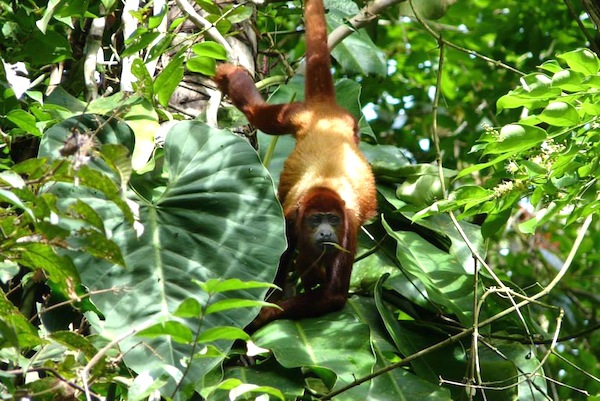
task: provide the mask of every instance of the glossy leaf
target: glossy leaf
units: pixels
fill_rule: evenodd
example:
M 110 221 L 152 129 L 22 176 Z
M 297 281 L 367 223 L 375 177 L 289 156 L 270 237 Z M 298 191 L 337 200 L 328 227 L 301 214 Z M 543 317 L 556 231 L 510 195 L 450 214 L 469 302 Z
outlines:
M 199 56 L 189 58 L 186 63 L 186 67 L 191 71 L 199 73 L 205 75 L 210 76 L 214 76 L 216 71 L 216 63 L 215 59 L 211 57 Z
M 67 205 L 79 199 L 89 204 L 103 217 L 104 224 L 123 251 L 126 268 L 104 263 L 85 255 L 74 255 L 86 286 L 91 289 L 122 288 L 122 291 L 97 294 L 92 298 L 105 317 L 105 335 L 111 337 L 137 326 L 172 318 L 185 298 L 195 298 L 201 306 L 208 302 L 209 294 L 201 290 L 195 282 L 232 278 L 270 282 L 273 278 L 285 242 L 281 207 L 276 199 L 272 182 L 260 163 L 256 152 L 243 140 L 226 131 L 216 130 L 198 122 L 186 122 L 175 126 L 166 138 L 164 163 L 167 180 L 162 192 L 153 192 L 149 198 L 140 198 L 141 190 L 129 196 L 139 204 L 139 221 L 143 223 L 143 230 L 136 232 L 132 226 L 123 223 L 122 211 L 111 203 L 83 186 L 65 187 L 61 194 L 62 202 Z M 151 339 L 129 338 L 120 344 L 125 353 L 125 361 L 130 368 L 160 376 L 167 365 L 179 366 L 177 360 L 191 357 L 191 343 L 174 343 L 163 336 Z M 201 331 L 224 325 L 246 326 L 260 309 L 255 307 L 251 310 L 235 308 L 206 316 L 202 321 Z M 211 303 L 229 298 L 262 299 L 266 289 L 258 289 L 256 284 L 244 288 L 241 284 L 230 283 L 229 290 L 210 297 Z M 222 359 L 223 355 L 215 353 L 212 357 L 193 363 L 183 381 L 194 384 Z M 184 321 L 189 330 L 198 331 L 199 320 L 191 318 Z M 221 352 L 231 346 L 232 340 L 217 343 Z M 174 388 L 175 383 L 171 381 L 161 389 L 167 394 Z M 138 346 L 141 340 L 146 346 Z
M 253 336 L 254 342 L 261 347 L 271 349 L 278 362 L 286 368 L 304 367 L 309 368 L 322 379 L 328 387 L 335 388 L 351 383 L 355 377 L 360 377 L 369 373 L 373 367 L 374 359 L 368 344 L 369 331 L 367 325 L 342 317 L 338 317 L 342 312 L 328 314 L 319 318 L 296 321 L 284 320 L 276 321 L 263 328 Z M 345 399 L 352 400 L 364 400 L 368 390 L 368 385 L 363 384 L 344 393 Z M 336 332 L 336 336 L 327 336 L 332 331 Z M 345 341 L 338 341 L 341 337 Z
M 156 78 L 153 87 L 153 91 L 156 95 L 160 104 L 164 107 L 167 107 L 171 96 L 179 84 L 184 74 L 183 64 L 184 60 L 183 56 L 177 54 Z
M 565 127 L 575 125 L 579 123 L 579 115 L 575 107 L 568 103 L 557 101 L 558 102 L 553 102 L 548 105 L 539 116 L 542 121 L 551 125 L 561 127 Z
M 223 46 L 215 42 L 207 41 L 193 45 L 191 49 L 198 56 L 205 57 L 209 57 L 218 60 L 226 60 L 227 56 L 226 52 Z
M 599 71 L 600 67 L 600 62 L 597 57 L 593 52 L 588 49 L 578 49 L 576 50 L 560 54 L 557 57 L 565 61 L 569 66 L 569 67 L 575 71 L 580 72 L 586 75 L 594 75 Z
M 484 154 L 489 154 L 514 153 L 522 151 L 538 145 L 546 139 L 547 135 L 545 131 L 538 127 L 520 124 L 510 124 L 503 127 L 502 128 L 497 142 L 489 144 L 485 149 Z
M 471 307 L 472 303 L 472 283 L 467 273 L 471 262 L 470 255 L 457 255 L 445 252 L 432 244 L 422 239 L 418 234 L 411 232 L 397 232 L 384 222 L 385 229 L 397 243 L 397 257 L 408 274 L 418 279 L 424 286 L 431 300 L 457 315 L 465 325 L 470 324 L 472 317 Z M 447 294 L 452 294 L 451 298 Z

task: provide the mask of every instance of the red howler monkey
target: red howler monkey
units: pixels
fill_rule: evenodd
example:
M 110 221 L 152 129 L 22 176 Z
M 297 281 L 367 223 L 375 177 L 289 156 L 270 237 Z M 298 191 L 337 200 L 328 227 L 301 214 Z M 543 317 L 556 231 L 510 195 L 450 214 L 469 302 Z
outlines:
M 267 104 L 262 98 L 248 73 L 242 68 L 227 64 L 218 66 L 215 80 L 219 87 L 246 116 L 253 125 L 268 134 L 293 134 L 296 139 L 296 146 L 285 163 L 280 178 L 278 193 L 286 219 L 289 247 L 282 259 L 276 282 L 279 286 L 285 274 L 284 269 L 296 250 L 295 266 L 301 277 L 304 292 L 293 297 L 275 302 L 283 309 L 263 308 L 251 326 L 257 328 L 274 319 L 314 317 L 342 308 L 346 303 L 352 266 L 357 248 L 357 235 L 362 224 L 376 214 L 376 193 L 374 179 L 370 166 L 358 148 L 358 127 L 355 118 L 336 103 L 333 81 L 330 71 L 330 55 L 327 45 L 327 32 L 322 0 L 305 0 L 306 47 L 305 101 L 278 105 Z

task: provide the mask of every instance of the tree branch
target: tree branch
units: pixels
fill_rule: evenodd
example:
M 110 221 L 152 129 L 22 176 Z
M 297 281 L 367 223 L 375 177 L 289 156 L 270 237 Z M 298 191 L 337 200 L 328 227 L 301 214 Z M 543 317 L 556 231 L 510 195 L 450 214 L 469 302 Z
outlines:
M 328 45 L 329 49 L 332 49 L 340 43 L 344 39 L 355 31 L 365 26 L 376 18 L 384 9 L 405 1 L 407 0 L 372 0 L 354 16 L 348 20 L 348 24 L 340 25 L 331 32 L 328 37 Z
M 90 29 L 87 36 L 85 45 L 83 70 L 87 101 L 95 100 L 98 96 L 98 87 L 96 78 L 98 61 L 98 55 L 101 49 L 103 35 L 106 22 L 106 18 L 103 16 L 92 20 Z M 100 12 L 104 13 L 104 6 L 101 6 Z
M 228 55 L 228 59 L 235 60 L 236 57 L 230 45 L 213 24 L 199 14 L 187 0 L 175 0 L 176 3 L 180 10 L 185 13 L 189 20 L 198 28 L 206 32 L 209 37 L 224 47 Z

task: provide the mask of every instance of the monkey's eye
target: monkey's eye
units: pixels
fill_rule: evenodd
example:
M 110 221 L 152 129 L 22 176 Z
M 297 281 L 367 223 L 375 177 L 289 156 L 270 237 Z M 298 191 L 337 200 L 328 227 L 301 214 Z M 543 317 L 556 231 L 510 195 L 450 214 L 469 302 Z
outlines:
M 340 224 L 341 220 L 340 217 L 334 214 L 332 214 L 328 216 L 328 221 L 329 219 L 330 224 L 335 226 Z
M 319 214 L 312 214 L 314 215 L 310 215 L 306 218 L 306 222 L 310 227 L 314 228 L 317 227 L 321 224 L 322 218 L 323 217 Z

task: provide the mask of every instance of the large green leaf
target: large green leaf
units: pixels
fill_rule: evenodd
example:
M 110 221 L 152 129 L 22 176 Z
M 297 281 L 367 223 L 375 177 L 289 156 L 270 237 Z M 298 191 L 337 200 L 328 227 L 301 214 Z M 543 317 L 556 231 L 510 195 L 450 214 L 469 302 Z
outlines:
M 100 335 L 110 338 L 117 338 L 133 329 L 173 319 L 187 325 L 193 333 L 219 326 L 245 327 L 259 311 L 257 307 L 245 310 L 231 309 L 204 317 L 201 328 L 199 319 L 175 317 L 174 312 L 185 299 L 195 298 L 203 308 L 210 303 L 229 298 L 263 299 L 266 289 L 223 292 L 211 299 L 194 281 L 205 282 L 210 279 L 235 277 L 244 280 L 272 281 L 280 255 L 285 247 L 281 206 L 276 199 L 272 180 L 260 163 L 257 154 L 247 142 L 227 131 L 213 129 L 199 122 L 184 122 L 175 126 L 167 137 L 164 150 L 164 172 L 162 180 L 154 179 L 161 174 L 148 173 L 144 179 L 133 182 L 153 183 L 157 191 L 134 190 L 128 197 L 139 206 L 139 220 L 143 227 L 143 233 L 124 221 L 122 211 L 84 186 L 57 185 L 54 190 L 62 197 L 65 207 L 79 199 L 92 207 L 103 217 L 105 227 L 122 250 L 126 264 L 126 268 L 99 261 L 87 255 L 77 255 L 74 259 L 84 282 L 91 290 L 114 290 L 93 296 L 94 301 L 106 318 Z M 145 338 L 129 337 L 119 343 L 128 367 L 138 372 L 148 372 L 156 379 L 165 374 L 171 380 L 163 389 L 163 395 L 171 396 L 176 381 L 183 380 L 180 396 L 184 397 L 201 384 L 205 374 L 222 360 L 223 356 L 192 359 L 192 345 L 174 342 L 170 337 Z M 233 341 L 221 341 L 215 346 L 225 352 Z M 153 198 L 143 199 L 136 193 L 153 193 Z M 190 358 L 192 363 L 186 372 L 186 366 Z
M 345 71 L 367 75 L 385 76 L 387 71 L 385 55 L 376 47 L 369 36 L 363 29 L 354 33 L 333 49 L 332 56 L 338 61 Z
M 367 400 L 402 400 L 445 401 L 450 400 L 449 391 L 440 387 L 437 383 L 438 376 L 433 377 L 432 382 L 427 382 L 427 376 L 415 369 L 418 374 L 411 372 L 404 368 L 397 368 L 378 376 L 372 380 Z M 404 357 L 425 347 L 416 350 L 417 342 L 423 342 L 423 338 L 416 339 L 410 337 L 410 333 L 402 333 L 402 340 L 407 340 L 404 349 L 395 347 L 389 338 L 394 334 L 389 328 L 382 326 L 382 321 L 387 326 L 387 319 L 397 326 L 398 322 L 393 312 L 385 307 L 380 308 L 373 299 L 355 297 L 350 300 L 350 304 L 362 321 L 368 324 L 371 329 L 371 345 L 377 358 L 374 370 L 379 370 L 390 364 L 390 359 L 395 358 L 399 351 Z M 412 366 L 422 363 L 422 359 L 417 359 Z M 380 296 L 380 286 L 375 295 Z M 403 352 L 409 350 L 413 352 Z
M 394 231 L 384 219 L 383 223 L 388 233 L 397 243 L 397 257 L 406 273 L 420 281 L 424 286 L 429 296 L 433 302 L 444 307 L 449 312 L 457 315 L 465 326 L 472 324 L 472 292 L 473 288 L 472 279 L 472 257 L 465 252 L 456 249 L 457 244 L 462 243 L 454 240 L 449 252 L 444 251 L 424 239 L 416 233 L 405 231 Z
M 51 128 L 45 133 L 40 145 L 39 153 L 40 157 L 49 156 L 55 158 L 59 157 L 65 145 L 68 137 L 76 133 L 84 134 L 97 137 L 98 141 L 104 144 L 119 144 L 124 146 L 131 151 L 133 150 L 134 142 L 133 134 L 127 125 L 114 118 L 105 118 L 97 115 L 89 114 L 83 114 L 79 116 L 71 118 Z
M 387 71 L 386 58 L 385 54 L 375 45 L 367 32 L 363 29 L 353 33 L 332 49 L 332 55 L 342 67 L 346 73 L 357 73 L 365 75 L 376 75 L 382 77 L 386 76 Z M 348 19 L 353 16 L 358 12 L 358 7 L 352 2 L 333 0 L 325 1 L 326 6 L 329 11 L 326 16 L 328 28 L 332 30 L 341 25 L 346 24 Z
M 355 316 L 344 311 L 331 313 L 318 318 L 304 319 L 296 321 L 286 320 L 280 320 L 267 325 L 255 334 L 253 338 L 257 345 L 272 350 L 278 362 L 286 368 L 297 368 L 302 367 L 312 369 L 329 388 L 338 388 L 353 382 L 355 378 L 359 378 L 369 374 L 375 361 L 371 349 L 369 341 L 369 326 L 356 320 Z M 336 398 L 340 400 L 365 400 L 369 389 L 367 383 L 349 390 Z

